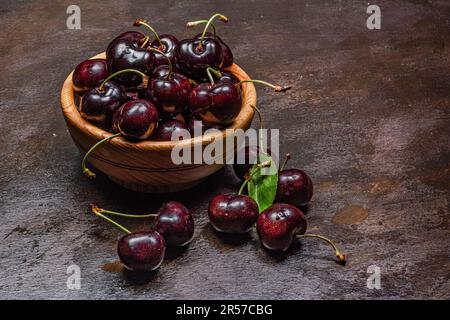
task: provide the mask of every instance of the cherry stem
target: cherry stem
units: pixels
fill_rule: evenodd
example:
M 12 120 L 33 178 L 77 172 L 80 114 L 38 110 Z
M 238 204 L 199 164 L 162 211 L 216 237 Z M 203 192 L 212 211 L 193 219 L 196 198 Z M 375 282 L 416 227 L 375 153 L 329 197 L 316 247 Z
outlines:
M 208 20 L 198 20 L 196 21 L 188 22 L 186 26 L 189 28 L 192 27 L 196 26 L 200 24 L 203 24 L 208 23 Z M 212 26 L 214 38 L 216 38 L 217 34 L 215 25 L 212 23 L 210 23 L 211 28 Z
M 164 46 L 163 45 L 160 39 L 158 34 L 153 27 L 150 26 L 146 20 L 141 19 L 137 19 L 134 23 L 134 26 L 140 26 L 142 25 L 148 28 L 155 36 L 158 42 L 160 47 Z
M 211 73 L 211 70 L 215 70 L 212 68 L 208 67 L 207 69 L 206 67 L 206 72 L 209 80 L 212 85 L 214 85 L 215 84 L 214 79 Z
M 131 218 L 155 218 L 159 215 L 157 214 L 144 214 L 140 215 L 132 214 L 127 214 L 119 212 L 108 210 L 107 210 L 100 208 L 94 204 L 91 204 L 91 211 L 95 213 L 96 212 L 118 216 L 122 217 Z
M 280 170 L 280 171 L 284 170 L 285 166 L 287 163 L 291 158 L 291 154 L 289 153 L 287 153 L 285 157 L 284 161 Z
M 121 74 L 126 73 L 132 72 L 137 74 L 141 76 L 142 78 L 143 83 L 147 83 L 145 82 L 148 81 L 148 76 L 146 75 L 142 72 L 138 70 L 134 69 L 123 69 L 112 74 L 102 81 L 102 82 L 98 88 L 98 91 L 101 92 L 103 91 L 103 88 L 106 82 L 107 82 L 113 78 Z
M 256 164 L 251 170 L 249 174 L 248 173 L 238 192 L 238 195 L 241 195 L 245 187 L 252 178 L 255 173 L 256 175 L 257 170 L 258 170 L 265 167 L 269 167 L 271 166 L 271 162 L 270 161 L 266 161 L 259 164 Z
M 141 48 L 144 48 L 147 44 L 148 43 L 150 38 L 149 36 L 146 36 L 142 39 L 144 40 L 141 45 Z
M 226 23 L 228 22 L 228 18 L 225 16 L 219 13 L 216 13 L 208 20 L 203 31 L 200 41 L 197 47 L 197 50 L 201 50 L 202 48 L 203 41 L 206 33 L 208 29 L 210 24 L 212 23 L 214 19 L 218 18 L 222 21 Z
M 86 167 L 87 160 L 89 156 L 97 147 L 106 142 L 112 139 L 121 135 L 123 135 L 121 133 L 117 133 L 117 134 L 112 135 L 99 141 L 91 147 L 85 155 L 82 161 L 82 171 L 87 177 L 92 179 L 96 177 L 95 173 L 94 173 Z
M 241 84 L 250 82 L 260 84 L 273 88 L 275 92 L 284 92 L 292 88 L 291 86 L 286 86 L 274 85 L 265 81 L 261 80 L 245 79 L 247 80 L 242 80 L 236 85 L 238 86 L 242 85 Z
M 303 234 L 301 235 L 296 235 L 297 238 L 304 238 L 309 237 L 318 238 L 326 242 L 331 245 L 335 252 L 337 258 L 339 262 L 340 263 L 344 265 L 345 265 L 346 261 L 346 259 L 345 255 L 340 252 L 334 243 L 334 242 L 327 238 L 323 236 L 316 234 Z
M 173 71 L 173 66 L 172 62 L 168 56 L 163 52 L 160 50 L 155 48 L 149 47 L 147 50 L 158 53 L 164 56 L 166 59 L 167 60 L 169 69 L 167 74 L 166 77 L 166 78 L 170 78 L 171 75 Z
M 92 211 L 95 215 L 100 217 L 108 221 L 126 233 L 129 234 L 132 232 L 120 224 L 113 220 L 108 217 L 104 216 L 99 210 L 95 210 L 95 208 L 91 206 L 91 209 Z

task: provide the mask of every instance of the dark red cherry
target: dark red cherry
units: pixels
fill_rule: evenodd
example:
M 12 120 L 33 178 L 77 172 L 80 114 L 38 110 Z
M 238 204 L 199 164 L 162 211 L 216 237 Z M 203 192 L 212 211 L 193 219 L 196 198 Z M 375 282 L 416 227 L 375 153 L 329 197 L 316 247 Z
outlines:
M 205 68 L 210 67 L 216 69 L 220 68 L 223 62 L 223 52 L 220 43 L 216 40 L 209 38 L 203 40 L 201 46 L 199 45 L 201 40 L 199 39 L 186 39 L 179 42 L 179 48 L 177 58 L 177 62 L 182 72 L 195 79 L 205 78 Z
M 259 215 L 256 226 L 259 237 L 264 247 L 270 250 L 279 251 L 285 251 L 289 248 L 293 241 L 295 236 L 306 232 L 307 226 L 307 222 L 303 213 L 296 207 L 288 204 L 278 203 L 266 209 Z
M 235 85 L 230 82 L 218 82 L 214 84 L 208 83 L 200 84 L 192 90 L 189 101 L 189 105 L 193 114 L 208 125 L 226 125 L 231 123 L 236 118 L 240 111 L 242 103 L 241 92 Z
M 128 31 L 121 34 L 112 40 L 108 45 L 106 52 L 108 52 L 113 45 L 118 41 L 121 40 L 125 40 L 133 44 L 138 47 L 142 45 L 145 40 L 145 36 L 143 33 L 136 31 Z
M 139 139 L 146 139 L 150 137 L 155 129 L 159 118 L 158 112 L 154 105 L 149 101 L 142 99 L 138 99 L 127 102 L 117 109 L 113 117 L 113 131 L 121 133 L 124 137 Z
M 170 201 L 162 205 L 157 212 L 156 229 L 164 238 L 167 244 L 171 246 L 185 246 L 193 239 L 194 231 L 194 221 L 192 215 L 186 207 L 180 203 L 175 201 Z
M 152 78 L 160 78 L 167 75 L 168 74 L 170 69 L 168 65 L 166 64 L 164 65 L 158 65 L 154 70 L 152 74 Z M 173 65 L 172 71 L 175 72 L 177 72 L 177 68 Z
M 91 60 L 86 60 L 78 64 L 73 73 L 72 77 L 73 87 L 74 91 L 81 94 L 89 90 L 96 88 L 109 74 L 107 66 L 105 59 L 89 59 Z
M 227 44 L 218 36 L 214 37 L 214 34 L 210 32 L 206 32 L 205 35 L 205 39 L 214 39 L 218 41 L 221 47 L 223 54 L 223 62 L 221 67 L 224 68 L 230 67 L 233 63 L 233 55 L 231 50 Z M 194 38 L 200 39 L 202 35 L 202 33 L 198 34 Z
M 212 199 L 209 205 L 208 210 L 209 219 L 212 225 L 217 231 L 227 233 L 244 233 L 250 230 L 258 218 L 259 213 L 258 206 L 254 200 L 249 197 L 244 195 L 226 194 L 218 195 Z
M 111 73 L 115 73 L 118 71 L 126 69 L 135 69 L 146 74 L 152 74 L 154 67 L 154 54 L 144 48 L 140 48 L 127 40 L 120 39 L 114 43 L 107 52 L 107 62 L 108 68 Z M 128 88 L 131 87 L 136 87 L 142 83 L 142 77 L 133 73 L 125 73 L 117 76 L 116 78 L 119 83 Z
M 178 39 L 174 36 L 169 34 L 164 34 L 159 36 L 159 42 L 156 38 L 150 45 L 150 46 L 163 52 L 171 61 L 174 66 L 177 61 L 177 54 L 179 43 Z M 167 65 L 167 59 L 164 55 L 154 52 L 155 60 L 155 66 L 163 65 Z
M 142 231 L 130 233 L 125 235 L 119 240 L 117 249 L 119 257 L 124 266 L 129 269 L 135 271 L 151 271 L 157 269 L 161 264 L 164 258 L 166 249 L 166 244 L 162 235 L 155 231 Z
M 285 169 L 287 170 L 282 170 L 279 174 L 277 190 L 275 201 L 278 202 L 288 203 L 297 206 L 302 206 L 306 204 L 311 200 L 313 193 L 313 185 L 312 181 L 308 175 L 304 171 L 297 169 Z
M 181 74 L 173 72 L 158 78 L 152 78 L 149 83 L 146 91 L 148 99 L 155 105 L 162 114 L 174 114 L 182 112 L 189 101 L 189 95 L 192 89 L 191 83 L 188 78 Z
M 221 71 L 221 75 L 217 81 L 220 82 L 224 82 L 228 81 L 232 83 L 237 85 L 239 82 L 239 81 L 231 72 L 225 71 Z
M 126 96 L 121 86 L 112 81 L 108 81 L 104 84 L 102 89 L 96 88 L 85 93 L 80 100 L 80 113 L 82 117 L 90 121 L 110 126 L 110 124 L 114 113 L 123 103 L 126 99 Z
M 158 126 L 158 127 L 155 132 L 154 136 L 154 140 L 163 141 L 171 141 L 172 135 L 173 134 L 182 130 L 188 130 L 185 124 L 184 124 L 180 121 L 173 119 L 168 119 L 170 120 L 162 121 Z

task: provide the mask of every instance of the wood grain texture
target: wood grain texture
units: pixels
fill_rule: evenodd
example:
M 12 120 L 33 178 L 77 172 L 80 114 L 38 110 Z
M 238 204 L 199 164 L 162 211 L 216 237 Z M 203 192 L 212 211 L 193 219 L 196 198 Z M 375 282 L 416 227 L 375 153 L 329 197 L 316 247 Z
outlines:
M 179 141 L 153 141 L 149 140 L 138 142 L 131 142 L 122 137 L 118 137 L 102 145 L 90 156 L 89 161 L 98 170 L 104 173 L 113 181 L 129 189 L 142 192 L 159 193 L 174 192 L 190 188 L 201 182 L 208 176 L 219 170 L 223 167 L 224 159 L 235 150 L 234 146 L 225 144 L 225 140 L 232 132 L 223 130 L 219 133 L 214 133 Z M 79 150 L 84 153 L 98 141 L 112 134 L 98 127 L 81 117 L 76 104 L 72 80 L 73 70 L 65 80 L 61 92 L 61 108 L 71 135 Z M 224 147 L 222 151 L 215 156 L 216 164 L 184 164 L 178 165 L 174 164 L 171 158 L 171 152 L 175 146 L 190 148 L 192 155 L 197 145 L 202 147 L 202 152 L 207 145 L 221 140 Z M 226 129 L 248 129 L 254 116 L 252 105 L 256 105 L 256 92 L 253 83 L 243 83 L 242 88 L 242 107 L 241 111 L 233 123 Z M 238 65 L 233 64 L 228 70 L 240 80 L 251 79 Z M 91 58 L 106 58 L 105 53 L 101 53 Z

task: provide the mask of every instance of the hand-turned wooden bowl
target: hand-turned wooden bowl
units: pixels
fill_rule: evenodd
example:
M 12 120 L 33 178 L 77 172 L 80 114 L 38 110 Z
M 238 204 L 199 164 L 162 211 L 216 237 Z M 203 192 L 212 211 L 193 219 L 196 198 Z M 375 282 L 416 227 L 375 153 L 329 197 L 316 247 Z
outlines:
M 215 157 L 224 157 L 232 152 L 235 146 L 226 145 L 225 140 L 228 133 L 223 130 L 219 133 L 214 133 L 180 141 L 144 141 L 136 142 L 128 141 L 122 137 L 117 137 L 102 145 L 90 155 L 89 161 L 95 168 L 108 176 L 111 180 L 124 187 L 135 191 L 155 193 L 172 192 L 183 190 L 194 186 L 219 169 L 225 164 L 185 164 L 175 165 L 171 159 L 171 152 L 175 145 L 195 147 L 203 149 L 215 139 L 223 139 L 223 154 Z M 64 82 L 61 92 L 61 107 L 68 128 L 73 140 L 83 155 L 97 142 L 111 134 L 82 118 L 77 108 L 74 92 L 72 88 L 72 71 Z M 227 129 L 248 129 L 254 115 L 254 111 L 251 105 L 256 105 L 256 92 L 253 83 L 243 83 L 242 88 L 242 98 L 243 104 L 240 114 Z M 234 63 L 228 70 L 234 74 L 239 80 L 249 79 L 248 75 Z M 104 52 L 92 58 L 105 58 Z

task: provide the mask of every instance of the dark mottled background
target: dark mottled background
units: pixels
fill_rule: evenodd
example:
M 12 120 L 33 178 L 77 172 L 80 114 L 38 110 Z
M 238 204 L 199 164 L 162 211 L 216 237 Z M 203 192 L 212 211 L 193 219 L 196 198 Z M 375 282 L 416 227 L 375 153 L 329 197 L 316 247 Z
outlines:
M 365 27 L 367 1 L 147 1 L 1 1 L 0 8 L 0 147 L 0 298 L 119 298 L 142 299 L 191 298 L 265 298 L 269 299 L 332 298 L 450 298 L 450 222 L 449 217 L 450 137 L 450 4 L 446 1 L 375 1 L 382 9 L 382 30 L 372 32 Z M 308 211 L 309 230 L 332 237 L 349 256 L 349 263 L 345 268 L 334 263 L 329 247 L 319 242 L 306 241 L 292 250 L 285 259 L 277 260 L 262 249 L 254 235 L 239 241 L 218 237 L 207 223 L 206 210 L 208 201 L 217 193 L 236 190 L 239 184 L 228 167 L 191 191 L 161 197 L 129 192 L 111 183 L 104 175 L 92 182 L 80 173 L 80 156 L 69 136 L 60 110 L 59 91 L 64 79 L 77 63 L 105 49 L 110 38 L 127 29 L 136 17 L 148 18 L 159 32 L 170 32 L 182 38 L 194 34 L 184 28 L 185 21 L 208 17 L 217 10 L 229 16 L 230 24 L 218 26 L 220 34 L 233 49 L 237 62 L 253 77 L 293 85 L 295 89 L 280 97 L 265 89 L 258 88 L 259 101 L 269 128 L 281 128 L 282 144 L 280 151 L 293 153 L 292 165 L 306 170 L 315 181 L 315 195 Z M 195 239 L 186 251 L 169 256 L 158 272 L 145 278 L 117 271 L 115 247 L 120 231 L 87 213 L 90 201 L 112 209 L 136 212 L 155 210 L 166 198 L 182 201 L 193 211 L 196 221 Z M 66 7 L 73 3 L 81 6 L 82 30 L 66 30 Z M 66 268 L 71 264 L 80 265 L 82 275 L 81 291 L 66 289 Z M 367 290 L 367 269 L 371 264 L 381 267 L 381 290 Z M 142 222 L 124 221 L 133 230 Z

